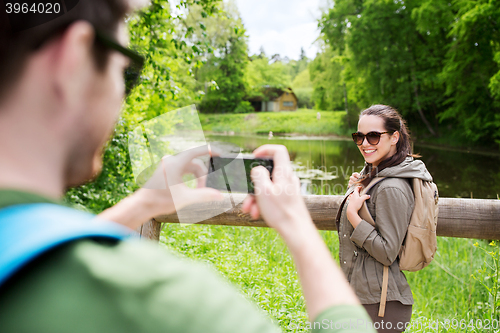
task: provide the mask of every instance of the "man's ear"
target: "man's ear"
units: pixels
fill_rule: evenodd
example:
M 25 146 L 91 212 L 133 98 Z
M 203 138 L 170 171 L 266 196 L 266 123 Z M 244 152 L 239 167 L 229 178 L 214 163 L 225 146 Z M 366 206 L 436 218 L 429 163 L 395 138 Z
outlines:
M 94 39 L 94 30 L 91 24 L 85 21 L 77 21 L 69 26 L 59 38 L 55 41 L 52 66 L 54 80 L 53 83 L 53 88 L 57 97 L 65 107 L 72 106 L 79 103 L 91 80 L 95 70 L 92 55 L 92 50 Z

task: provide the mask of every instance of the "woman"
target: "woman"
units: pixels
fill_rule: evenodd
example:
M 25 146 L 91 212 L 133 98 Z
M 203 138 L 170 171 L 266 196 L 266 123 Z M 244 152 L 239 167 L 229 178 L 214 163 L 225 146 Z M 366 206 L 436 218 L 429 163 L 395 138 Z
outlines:
M 399 251 L 405 237 L 414 205 L 414 197 L 411 185 L 411 178 L 420 178 L 431 182 L 432 178 L 422 161 L 412 159 L 419 156 L 413 154 L 410 137 L 404 121 L 395 109 L 384 105 L 374 105 L 360 113 L 357 132 L 353 134 L 353 138 L 365 160 L 365 166 L 360 174 L 355 173 L 351 176 L 345 202 L 339 213 L 337 226 L 340 244 L 340 264 L 356 294 L 374 322 L 374 327 L 380 332 L 403 332 L 411 320 L 413 297 L 405 276 L 399 269 Z M 384 265 L 389 267 L 387 298 L 384 317 L 378 317 L 380 303 Z M 365 200 L 369 211 L 376 224 L 376 228 L 361 218 L 358 213 Z M 361 191 L 375 176 L 388 177 L 376 184 L 365 194 L 361 195 Z

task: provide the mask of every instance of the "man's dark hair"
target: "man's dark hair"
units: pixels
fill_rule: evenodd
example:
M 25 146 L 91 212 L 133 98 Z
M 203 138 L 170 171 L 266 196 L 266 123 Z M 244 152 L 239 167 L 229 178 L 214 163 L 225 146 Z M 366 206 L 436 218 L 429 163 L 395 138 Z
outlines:
M 116 33 L 120 21 L 124 19 L 129 9 L 128 0 L 81 0 L 72 8 L 68 10 L 66 5 L 68 1 L 58 1 L 62 6 L 63 14 L 45 23 L 34 25 L 40 17 L 25 15 L 22 22 L 27 29 L 20 28 L 7 13 L 6 1 L 0 0 L 0 102 L 10 86 L 14 86 L 19 78 L 29 56 L 52 38 L 64 32 L 66 28 L 74 22 L 80 20 L 86 21 L 102 32 L 112 36 Z M 100 71 L 104 70 L 107 64 L 109 50 L 98 42 L 93 49 L 96 67 Z

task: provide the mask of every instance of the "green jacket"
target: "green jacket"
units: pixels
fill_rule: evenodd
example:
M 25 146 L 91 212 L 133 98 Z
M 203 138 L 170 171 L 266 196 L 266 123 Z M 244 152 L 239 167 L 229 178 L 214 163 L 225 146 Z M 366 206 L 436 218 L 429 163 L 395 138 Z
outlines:
M 119 242 L 84 239 L 61 246 L 43 255 L 31 263 L 0 287 L 0 331 L 5 332 L 123 332 L 219 333 L 230 332 L 267 333 L 280 331 L 263 312 L 245 298 L 231 285 L 205 264 L 192 262 L 179 257 L 154 243 L 140 240 Z M 370 319 L 361 306 L 334 306 L 321 313 L 315 320 L 322 325 L 315 325 L 314 332 L 375 332 L 365 328 Z M 15 204 L 45 202 L 54 202 L 41 196 L 12 190 L 0 190 L 0 208 Z M 345 331 L 340 323 L 355 323 L 365 322 Z
M 367 202 L 367 207 L 376 224 L 376 228 L 363 219 L 354 230 L 346 215 L 348 199 L 342 209 L 339 226 L 339 254 L 340 266 L 362 304 L 372 304 L 380 302 L 383 271 L 384 265 L 389 266 L 387 301 L 399 301 L 403 304 L 409 305 L 414 303 L 410 287 L 403 272 L 399 270 L 399 259 L 398 254 L 406 234 L 414 206 L 414 196 L 409 178 L 420 178 L 432 182 L 432 178 L 422 161 L 408 158 L 399 165 L 382 170 L 376 176 L 389 177 L 376 184 L 367 194 L 371 195 Z M 353 192 L 354 186 L 347 191 L 346 196 Z

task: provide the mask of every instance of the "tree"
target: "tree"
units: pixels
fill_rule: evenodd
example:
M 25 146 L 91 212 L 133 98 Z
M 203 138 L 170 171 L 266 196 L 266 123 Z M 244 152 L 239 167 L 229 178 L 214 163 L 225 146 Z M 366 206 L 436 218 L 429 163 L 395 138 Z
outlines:
M 310 72 L 307 68 L 297 75 L 293 81 L 291 86 L 294 92 L 298 99 L 298 107 L 305 108 L 312 108 L 313 106 L 312 95 L 313 91 L 313 87 L 312 83 L 310 79 Z
M 322 20 L 326 39 L 333 42 L 340 35 L 345 44 L 340 46 L 337 42 L 330 43 L 340 55 L 348 54 L 350 58 L 350 71 L 361 77 L 365 87 L 361 102 L 365 104 L 380 103 L 389 104 L 397 108 L 407 117 L 414 118 L 417 114 L 431 133 L 436 134 L 428 119 L 435 117 L 436 107 L 435 102 L 440 103 L 438 95 L 434 94 L 433 98 L 428 98 L 427 93 L 431 94 L 439 89 L 432 81 L 441 68 L 431 61 L 437 58 L 434 53 L 438 51 L 432 40 L 419 33 L 411 17 L 419 1 L 407 3 L 400 1 L 344 1 L 342 6 L 336 6 L 329 11 L 328 18 L 332 21 Z M 441 87 L 441 96 L 443 91 Z
M 152 0 L 150 6 L 142 11 L 128 18 L 130 41 L 131 46 L 145 56 L 146 60 L 140 83 L 127 98 L 123 113 L 118 122 L 112 138 L 108 143 L 104 152 L 102 172 L 95 181 L 68 191 L 64 200 L 97 213 L 113 205 L 137 188 L 129 159 L 128 144 L 128 132 L 135 128 L 141 121 L 153 118 L 160 114 L 196 100 L 196 96 L 192 89 L 195 83 L 192 73 L 197 62 L 192 60 L 209 51 L 205 40 L 200 40 L 195 49 L 186 43 L 186 31 L 181 31 L 176 24 L 176 18 L 171 15 L 169 3 L 163 0 Z M 216 11 L 219 0 L 195 0 L 200 5 L 205 16 L 211 15 Z M 189 10 L 194 6 L 194 1 L 188 0 L 182 0 L 177 7 Z M 197 21 L 194 26 L 188 31 L 194 30 L 198 25 Z
M 454 119 L 458 121 L 467 138 L 477 142 L 491 143 L 492 136 L 500 140 L 500 92 L 498 84 L 500 53 L 499 41 L 500 37 L 499 25 L 500 21 L 500 7 L 497 1 L 478 1 L 462 0 L 456 2 L 458 9 L 458 20 L 455 21 L 449 34 L 452 38 L 446 57 L 446 62 L 441 75 L 446 87 L 446 92 L 448 108 L 439 114 L 441 120 L 448 119 Z
M 310 79 L 312 83 L 313 89 L 311 100 L 314 104 L 314 108 L 320 110 L 336 110 L 343 109 L 343 89 L 341 77 L 341 71 L 342 69 L 338 62 L 334 61 L 335 54 L 327 44 L 324 48 L 309 65 Z
M 307 57 L 305 51 L 303 47 L 301 47 L 301 51 L 299 60 L 303 60 L 307 59 Z
M 323 14 L 320 24 L 323 39 L 336 55 L 345 59 L 341 72 L 345 84 L 349 102 L 365 107 L 375 103 L 389 104 L 397 108 L 414 128 L 425 128 L 428 134 L 435 135 L 451 126 L 455 129 L 448 135 L 461 138 L 461 142 L 492 143 L 491 137 L 500 138 L 499 93 L 500 84 L 499 63 L 499 6 L 496 0 L 461 0 L 452 2 L 447 0 L 418 0 L 407 2 L 400 0 L 340 0 Z M 325 95 L 325 85 L 317 85 L 315 89 L 316 99 Z
M 270 60 L 266 56 L 262 57 L 254 57 L 249 63 L 245 73 L 245 79 L 249 87 L 248 96 L 252 97 L 261 96 L 266 100 L 269 96 L 264 94 L 264 88 L 268 87 L 281 89 L 290 87 L 291 83 L 291 79 L 288 73 L 287 66 L 280 61 L 270 63 Z
M 201 28 L 192 29 L 188 44 L 196 45 L 200 40 L 209 40 L 210 52 L 198 58 L 205 63 L 195 70 L 195 76 L 198 83 L 198 89 L 204 93 L 200 106 L 201 112 L 232 112 L 239 107 L 249 108 L 243 100 L 246 95 L 247 88 L 244 79 L 245 70 L 248 62 L 247 37 L 236 6 L 233 2 L 219 3 L 218 12 L 209 17 L 202 17 L 202 7 L 192 9 L 185 21 L 187 26 L 192 28 L 198 21 Z

